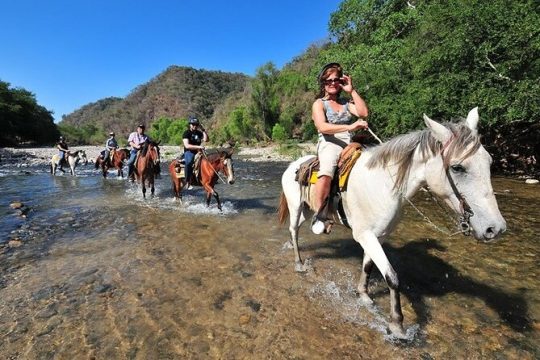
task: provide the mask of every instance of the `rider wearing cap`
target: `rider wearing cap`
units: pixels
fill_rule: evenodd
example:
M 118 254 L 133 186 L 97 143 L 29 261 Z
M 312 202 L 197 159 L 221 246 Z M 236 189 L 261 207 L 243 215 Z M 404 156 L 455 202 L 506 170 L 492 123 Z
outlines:
M 136 131 L 131 133 L 128 138 L 128 142 L 131 147 L 130 153 L 130 157 L 127 162 L 128 168 L 128 179 L 132 178 L 134 167 L 135 159 L 136 161 L 138 151 L 141 149 L 145 142 L 150 141 L 147 135 L 144 134 L 145 128 L 145 124 L 139 124 Z
M 193 187 L 190 184 L 191 178 L 193 171 L 193 164 L 195 156 L 199 151 L 204 150 L 203 142 L 207 142 L 209 138 L 206 131 L 200 124 L 199 120 L 191 116 L 188 121 L 189 125 L 188 129 L 183 133 L 184 156 L 186 175 L 186 181 L 187 189 L 191 189 Z
M 103 159 L 105 162 L 109 161 L 109 158 L 111 151 L 115 150 L 118 148 L 118 144 L 116 138 L 115 140 L 115 135 L 114 131 L 109 133 L 110 138 L 106 141 L 106 144 L 105 149 L 103 153 Z
M 63 164 L 67 164 L 66 161 L 66 154 L 69 152 L 68 147 L 63 136 L 60 136 L 56 146 L 59 151 L 58 155 L 59 155 L 60 160 L 59 161 L 60 170 L 61 169 Z

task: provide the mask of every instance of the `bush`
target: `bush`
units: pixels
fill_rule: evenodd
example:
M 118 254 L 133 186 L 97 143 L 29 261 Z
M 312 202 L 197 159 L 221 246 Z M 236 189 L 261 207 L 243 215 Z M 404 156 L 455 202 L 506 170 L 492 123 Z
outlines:
M 284 127 L 280 124 L 278 123 L 276 124 L 275 124 L 272 130 L 272 139 L 275 141 L 279 142 L 283 142 L 288 139 L 288 137 Z

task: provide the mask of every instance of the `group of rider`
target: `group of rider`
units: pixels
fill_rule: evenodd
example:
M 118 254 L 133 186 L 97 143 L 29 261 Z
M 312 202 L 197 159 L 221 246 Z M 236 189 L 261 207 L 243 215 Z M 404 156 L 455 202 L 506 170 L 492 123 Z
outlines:
M 329 63 L 323 67 L 318 76 L 319 92 L 315 101 L 312 106 L 312 118 L 318 131 L 318 138 L 317 153 L 319 160 L 318 178 L 315 184 L 315 208 L 320 210 L 315 214 L 311 225 L 325 221 L 325 208 L 328 201 L 332 180 L 335 175 L 337 164 L 341 150 L 351 142 L 351 132 L 361 129 L 367 129 L 368 123 L 364 120 L 368 115 L 368 109 L 365 102 L 353 87 L 352 78 L 344 73 L 339 63 Z M 184 153 L 186 186 L 191 189 L 190 181 L 193 171 L 193 163 L 196 154 L 204 149 L 204 145 L 209 139 L 206 131 L 195 117 L 190 117 L 188 121 L 188 128 L 183 134 Z M 137 154 L 144 144 L 151 139 L 144 133 L 146 127 L 142 124 L 137 127 L 137 130 L 129 135 L 128 142 L 131 148 L 128 162 L 129 178 L 133 173 Z M 114 132 L 110 132 L 102 159 L 107 160 L 112 150 L 118 148 Z M 60 152 L 60 156 L 63 160 L 69 148 L 61 136 L 57 146 Z M 342 91 L 349 93 L 349 99 L 345 99 L 340 96 Z
M 183 134 L 184 157 L 186 185 L 187 189 L 192 189 L 190 182 L 193 172 L 193 165 L 196 154 L 206 148 L 202 144 L 207 142 L 209 139 L 207 132 L 201 125 L 198 119 L 194 117 L 190 117 L 188 121 L 188 128 Z M 138 153 L 146 143 L 152 141 L 145 133 L 145 124 L 139 124 L 135 132 L 130 133 L 128 139 L 128 143 L 130 147 L 130 156 L 127 162 L 128 170 L 128 179 L 133 179 L 134 166 Z M 110 132 L 104 148 L 106 149 L 101 152 L 101 161 L 110 161 L 110 157 L 112 152 L 119 148 L 114 132 Z M 68 146 L 65 141 L 64 137 L 61 135 L 57 144 L 57 149 L 59 150 L 60 164 L 61 165 L 66 163 L 66 156 L 69 152 Z

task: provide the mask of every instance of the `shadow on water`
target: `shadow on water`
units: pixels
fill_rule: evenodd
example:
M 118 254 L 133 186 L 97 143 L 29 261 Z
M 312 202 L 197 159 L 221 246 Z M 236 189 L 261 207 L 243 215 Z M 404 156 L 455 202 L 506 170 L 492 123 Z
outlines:
M 473 298 L 481 299 L 487 306 L 496 311 L 500 319 L 514 330 L 520 332 L 526 332 L 531 330 L 531 323 L 528 317 L 528 307 L 524 296 L 520 294 L 510 294 L 464 275 L 456 268 L 440 258 L 429 253 L 429 249 L 444 252 L 448 249 L 433 239 L 420 239 L 409 242 L 400 248 L 385 244 L 383 246 L 390 261 L 398 274 L 401 286 L 401 293 L 408 298 L 417 316 L 418 324 L 425 327 L 430 318 L 429 307 L 426 301 L 427 297 L 441 297 L 448 294 L 461 294 Z M 313 251 L 312 259 L 356 259 L 359 274 L 363 256 L 363 251 L 360 245 L 351 239 L 335 239 L 324 242 L 317 242 L 302 246 L 301 251 Z M 370 280 L 378 279 L 382 281 L 382 277 L 375 266 Z M 324 251 L 330 248 L 330 252 Z
M 235 208 L 243 210 L 260 210 L 264 214 L 272 214 L 277 211 L 276 206 L 272 206 L 265 203 L 265 201 L 269 201 L 273 200 L 273 197 L 263 197 L 265 198 L 258 197 L 243 199 L 231 200 L 231 202 Z

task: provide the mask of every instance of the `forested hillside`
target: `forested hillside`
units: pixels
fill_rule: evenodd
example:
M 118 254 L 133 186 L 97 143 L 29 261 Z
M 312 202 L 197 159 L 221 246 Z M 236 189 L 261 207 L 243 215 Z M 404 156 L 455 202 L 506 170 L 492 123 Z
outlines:
M 138 124 L 143 123 L 150 127 L 153 122 L 163 118 L 172 119 L 184 119 L 191 115 L 195 116 L 205 121 L 211 118 L 217 105 L 229 95 L 243 91 L 249 79 L 245 74 L 202 70 L 186 67 L 171 66 L 165 71 L 146 83 L 137 87 L 126 98 L 107 98 L 84 106 L 71 114 L 64 116 L 59 125 L 63 133 L 65 133 L 74 141 L 94 143 L 102 141 L 109 131 L 114 131 L 122 138 L 135 129 Z
M 0 80 L 0 146 L 33 145 L 37 145 L 46 144 L 52 142 L 59 136 L 59 132 L 54 122 L 51 112 L 38 104 L 34 94 L 22 88 L 12 88 L 9 83 Z
M 307 140 L 315 134 L 310 116 L 310 107 L 317 89 L 316 76 L 323 65 L 330 62 L 339 62 L 352 77 L 354 85 L 366 100 L 370 109 L 369 126 L 383 139 L 423 127 L 422 114 L 426 113 L 433 118 L 447 121 L 466 116 L 469 110 L 478 105 L 487 147 L 495 156 L 495 170 L 513 172 L 534 171 L 539 154 L 540 134 L 540 100 L 540 1 L 470 0 L 436 1 L 428 0 L 390 0 L 386 1 L 366 0 L 345 0 L 331 16 L 329 29 L 333 41 L 321 46 L 314 46 L 279 71 L 270 63 L 261 67 L 252 82 L 251 91 L 235 103 L 227 102 L 227 111 L 217 110 L 224 119 L 216 131 L 220 138 L 285 140 L 294 137 Z

